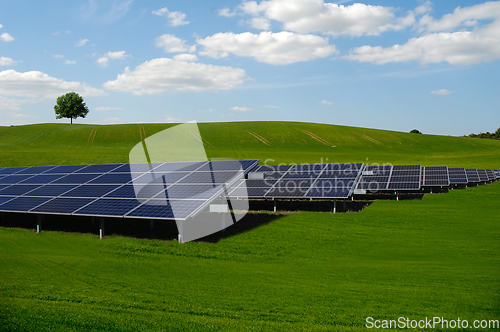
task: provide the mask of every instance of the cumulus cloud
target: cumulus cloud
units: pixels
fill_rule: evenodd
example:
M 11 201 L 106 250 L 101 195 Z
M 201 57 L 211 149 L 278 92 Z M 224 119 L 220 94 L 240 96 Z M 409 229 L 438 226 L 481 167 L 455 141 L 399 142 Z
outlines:
M 292 32 L 282 32 L 274 33 L 265 31 L 258 34 L 247 32 L 239 34 L 230 33 L 219 33 L 202 39 L 198 39 L 197 43 L 204 46 L 204 50 L 199 52 L 200 55 L 205 55 L 214 58 L 219 58 L 226 57 L 231 53 L 238 56 L 252 57 L 260 62 L 277 65 L 283 65 L 320 58 L 326 57 L 337 52 L 334 45 L 329 45 L 328 40 L 320 36 L 296 34 Z
M 230 17 L 232 17 L 236 15 L 236 12 L 231 12 L 229 8 L 221 8 L 223 9 L 219 9 L 218 12 L 219 16 Z
M 390 30 L 400 30 L 414 23 L 414 12 L 408 13 L 408 17 L 396 18 L 391 7 L 375 6 L 358 3 L 347 6 L 331 3 L 326 3 L 322 0 L 313 0 L 309 1 L 299 0 L 268 0 L 259 2 L 255 1 L 247 1 L 242 3 L 239 8 L 242 12 L 256 16 L 263 16 L 268 19 L 276 20 L 282 23 L 285 30 L 303 33 L 320 32 L 336 36 L 341 35 L 359 36 L 364 35 L 378 35 L 382 32 Z
M 441 19 L 435 20 L 427 14 L 421 18 L 418 24 L 421 32 L 426 32 L 422 36 L 413 38 L 403 45 L 398 44 L 385 48 L 379 46 L 373 47 L 367 45 L 352 49 L 345 59 L 382 64 L 393 62 L 404 62 L 415 61 L 423 64 L 447 62 L 453 65 L 467 65 L 485 61 L 492 61 L 500 58 L 500 2 L 488 2 L 478 5 L 455 9 L 453 13 L 444 15 Z M 449 32 L 454 29 L 458 29 L 460 31 Z
M 20 104 L 22 101 L 18 99 L 8 98 L 7 98 L 0 96 L 0 110 L 17 110 L 21 109 Z
M 53 58 L 64 58 L 64 55 L 58 54 L 53 54 Z
M 255 110 L 252 108 L 246 107 L 242 107 L 234 106 L 236 107 L 231 107 L 230 110 L 242 112 L 247 112 Z
M 75 45 L 76 47 L 80 47 L 85 45 L 89 40 L 87 39 L 80 39 Z
M 116 80 L 106 82 L 103 86 L 109 90 L 130 92 L 136 95 L 150 95 L 170 91 L 193 91 L 216 90 L 227 90 L 232 89 L 236 86 L 245 82 L 248 78 L 244 70 L 231 67 L 219 66 L 173 60 L 168 58 L 158 58 L 143 63 L 131 71 L 127 66 L 123 74 L 119 74 Z
M 265 105 L 262 107 L 266 108 L 270 108 L 274 109 L 281 108 L 279 106 L 269 105 Z
M 194 62 L 198 61 L 198 57 L 196 55 L 192 54 L 182 53 L 184 54 L 179 54 L 174 56 L 173 59 L 177 61 L 183 61 Z
M 0 57 L 0 66 L 7 66 L 15 64 L 16 62 L 12 59 L 8 57 Z
M 11 69 L 0 72 L 0 95 L 10 97 L 45 98 L 55 98 L 67 92 L 74 91 L 85 96 L 102 96 L 107 94 L 104 91 L 87 85 L 88 84 L 77 82 L 69 82 L 52 77 L 40 71 L 29 71 L 23 73 Z
M 123 108 L 117 107 L 95 107 L 94 109 L 97 111 L 101 111 L 118 110 L 123 110 Z
M 326 100 L 324 100 L 319 103 L 321 104 L 327 105 L 331 105 L 334 103 Z
M 453 93 L 453 91 L 451 91 L 444 89 L 440 89 L 442 90 L 432 91 L 431 90 L 431 94 L 440 95 L 449 95 Z
M 159 16 L 162 16 L 167 17 L 169 25 L 176 27 L 182 25 L 186 25 L 190 22 L 186 21 L 185 22 L 186 14 L 183 13 L 178 11 L 172 11 L 174 12 L 169 11 L 167 7 L 160 8 L 162 9 L 152 11 L 152 14 Z
M 256 29 L 262 30 L 266 30 L 267 31 L 271 29 L 271 24 L 269 20 L 263 17 L 255 17 L 250 20 L 246 22 L 251 26 Z
M 6 42 L 9 42 L 14 40 L 14 38 L 8 33 L 3 33 L 0 35 L 0 39 Z
M 72 60 L 65 60 L 65 62 L 63 63 L 71 65 L 72 64 L 76 64 L 76 61 Z
M 168 34 L 163 34 L 155 39 L 155 45 L 164 49 L 165 52 L 174 53 L 179 53 L 188 51 L 188 46 L 186 45 L 186 41 L 183 40 L 179 38 L 174 35 Z
M 131 56 L 125 53 L 125 51 L 121 51 L 111 52 L 111 51 L 106 53 L 103 57 L 101 57 L 96 60 L 97 64 L 101 66 L 102 67 L 107 67 L 110 59 L 115 60 L 123 59 Z

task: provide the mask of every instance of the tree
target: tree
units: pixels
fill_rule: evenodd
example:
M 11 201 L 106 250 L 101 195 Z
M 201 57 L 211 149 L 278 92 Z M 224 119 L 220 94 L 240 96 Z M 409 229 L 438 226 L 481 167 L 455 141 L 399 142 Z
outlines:
M 410 133 L 421 134 L 422 134 L 419 130 L 415 129 L 414 129 L 410 131 Z
M 498 128 L 495 133 L 495 136 L 498 138 L 500 138 L 500 128 Z
M 85 118 L 89 111 L 82 97 L 78 94 L 74 92 L 70 92 L 57 98 L 56 106 L 55 104 L 54 109 L 56 115 L 56 119 L 65 118 L 70 118 L 72 125 L 72 120 L 80 117 Z

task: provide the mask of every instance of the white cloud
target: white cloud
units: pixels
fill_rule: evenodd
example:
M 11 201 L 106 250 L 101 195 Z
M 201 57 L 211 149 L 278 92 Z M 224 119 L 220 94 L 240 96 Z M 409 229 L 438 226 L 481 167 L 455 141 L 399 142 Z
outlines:
M 266 108 L 270 108 L 274 109 L 281 108 L 279 106 L 269 105 L 265 105 L 262 107 Z
M 7 66 L 12 65 L 16 63 L 17 62 L 12 59 L 7 57 L 0 57 L 0 66 Z
M 8 33 L 3 33 L 0 35 L 0 39 L 6 42 L 9 42 L 14 40 L 14 38 Z
M 194 62 L 198 61 L 198 57 L 197 56 L 193 54 L 189 54 L 183 53 L 184 54 L 179 54 L 174 56 L 173 59 L 177 61 L 183 61 Z
M 110 59 L 115 60 L 124 59 L 131 56 L 127 54 L 125 54 L 125 51 L 121 51 L 111 52 L 111 51 L 106 53 L 103 57 L 98 58 L 96 61 L 98 65 L 102 67 L 106 67 L 109 65 L 109 61 Z
M 331 105 L 334 103 L 326 100 L 324 100 L 319 103 L 321 104 L 327 105 Z
M 454 12 L 443 16 L 440 20 L 436 20 L 428 15 L 426 15 L 420 19 L 419 23 L 420 29 L 429 32 L 452 31 L 457 28 L 466 27 L 470 27 L 479 25 L 478 20 L 498 20 L 500 17 L 500 2 L 494 1 L 463 8 L 457 7 Z
M 107 67 L 109 63 L 109 58 L 105 57 L 101 57 L 96 60 L 96 61 L 99 66 L 103 67 Z
M 164 49 L 165 52 L 174 53 L 179 53 L 188 51 L 188 47 L 186 45 L 186 41 L 185 41 L 170 34 L 163 34 L 155 39 L 155 45 Z
M 312 35 L 302 35 L 284 31 L 275 33 L 265 31 L 258 34 L 254 34 L 247 32 L 239 34 L 230 33 L 218 33 L 212 36 L 197 40 L 197 43 L 204 46 L 204 50 L 199 52 L 199 54 L 217 58 L 225 57 L 232 53 L 238 56 L 253 57 L 258 61 L 276 65 L 282 65 L 311 60 L 317 58 L 326 57 L 337 52 L 334 45 L 328 45 L 328 39 Z
M 385 48 L 380 47 L 364 46 L 353 49 L 349 55 L 342 57 L 349 60 L 355 60 L 361 62 L 370 62 L 378 64 L 384 64 L 392 62 L 404 62 L 415 61 L 425 64 L 432 63 L 447 62 L 453 65 L 463 65 L 477 63 L 483 61 L 491 61 L 500 58 L 500 34 L 492 35 L 464 31 L 449 33 L 445 32 L 439 33 L 435 33 L 416 38 L 412 38 L 405 45 L 396 45 Z
M 236 15 L 237 14 L 233 11 L 232 13 L 229 8 L 221 8 L 223 9 L 219 9 L 218 12 L 219 16 L 230 17 L 232 17 Z
M 80 94 L 84 97 L 91 96 L 102 96 L 107 94 L 103 91 L 89 86 L 84 83 L 76 82 L 69 82 L 52 77 L 42 72 L 36 71 L 29 71 L 23 73 L 11 69 L 0 72 L 0 95 L 15 97 L 40 98 L 55 98 L 67 92 L 74 91 Z
M 185 22 L 186 14 L 183 13 L 178 11 L 170 12 L 167 7 L 160 8 L 162 9 L 152 11 L 152 14 L 159 16 L 164 16 L 168 18 L 169 25 L 176 27 L 182 25 L 186 25 L 190 22 L 186 21 Z
M 63 63 L 68 64 L 76 64 L 76 61 L 72 60 L 65 60 L 65 62 Z
M 241 107 L 235 106 L 237 107 L 231 107 L 230 110 L 243 112 L 247 112 L 255 110 L 253 108 L 245 107 Z
M 453 91 L 451 91 L 444 89 L 440 89 L 442 90 L 432 91 L 431 90 L 431 94 L 440 95 L 449 95 L 453 93 Z
M 107 118 L 103 120 L 104 122 L 109 123 L 116 123 L 120 122 L 121 119 L 117 117 L 109 117 L 111 118 Z
M 248 22 L 252 27 L 256 29 L 269 31 L 271 29 L 271 25 L 269 20 L 263 17 L 255 17 L 248 21 Z
M 95 107 L 94 110 L 97 111 L 101 111 L 118 110 L 123 110 L 123 108 L 117 107 Z
M 309 1 L 299 0 L 270 0 L 261 2 L 253 1 L 244 2 L 238 7 L 245 13 L 256 16 L 262 15 L 268 19 L 276 20 L 283 23 L 284 30 L 292 31 L 302 33 L 320 32 L 332 35 L 348 35 L 352 36 L 371 35 L 378 35 L 382 32 L 390 30 L 400 30 L 407 26 L 414 23 L 414 14 L 410 11 L 408 18 L 400 18 L 396 19 L 392 7 L 375 6 L 358 3 L 347 6 L 331 3 L 326 3 L 322 0 L 313 0 Z
M 106 82 L 103 86 L 107 89 L 118 91 L 124 91 L 132 93 L 136 95 L 150 95 L 170 91 L 193 91 L 216 90 L 227 90 L 232 89 L 236 86 L 245 82 L 248 78 L 244 70 L 231 67 L 211 65 L 172 60 L 167 58 L 159 58 L 144 62 L 132 71 L 127 67 L 123 74 L 119 74 L 116 80 Z
M 127 57 L 130 57 L 130 55 L 125 54 L 125 51 L 121 51 L 111 52 L 112 51 L 105 53 L 105 56 L 111 59 L 123 59 Z
M 53 58 L 64 58 L 64 55 L 57 54 L 53 54 Z
M 199 110 L 196 112 L 200 113 L 213 112 L 213 109 L 208 109 L 210 110 Z
M 17 110 L 21 109 L 20 104 L 22 101 L 23 100 L 7 98 L 0 96 L 0 110 Z
M 80 47 L 85 45 L 89 40 L 87 39 L 80 39 L 75 45 L 76 47 Z

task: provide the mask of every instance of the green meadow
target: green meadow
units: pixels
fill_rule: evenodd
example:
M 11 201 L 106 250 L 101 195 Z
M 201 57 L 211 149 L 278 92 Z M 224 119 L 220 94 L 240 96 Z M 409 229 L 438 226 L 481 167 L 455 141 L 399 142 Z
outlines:
M 30 228 L 0 228 L 0 331 L 367 331 L 365 318 L 396 320 L 400 317 L 419 320 L 436 316 L 449 320 L 499 320 L 500 313 L 500 181 L 495 183 L 424 196 L 422 200 L 377 201 L 358 213 L 299 212 L 251 214 L 212 241 L 197 241 L 179 245 L 176 240 L 155 240 L 113 235 L 100 240 L 96 234 L 47 231 L 37 234 Z M 208 156 L 212 158 L 256 159 L 274 164 L 287 163 L 351 162 L 458 166 L 500 169 L 500 141 L 459 137 L 447 137 L 308 123 L 276 122 L 199 123 Z M 114 126 L 42 124 L 0 128 L 0 167 L 44 165 L 128 162 L 128 151 L 141 140 L 139 130 L 149 136 L 171 126 L 167 124 L 119 125 Z M 253 223 L 255 227 L 244 228 L 245 223 Z

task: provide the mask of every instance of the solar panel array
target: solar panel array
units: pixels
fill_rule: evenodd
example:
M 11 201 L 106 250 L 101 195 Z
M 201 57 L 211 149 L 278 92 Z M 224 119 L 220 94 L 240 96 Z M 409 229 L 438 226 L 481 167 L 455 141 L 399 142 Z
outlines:
M 450 184 L 454 185 L 461 184 L 467 184 L 468 182 L 467 176 L 465 168 L 459 168 L 448 168 L 448 172 L 449 176 Z
M 450 185 L 450 181 L 448 173 L 448 166 L 432 166 L 430 167 L 422 167 L 422 186 L 442 186 L 442 187 Z
M 21 167 L 0 169 L 0 211 L 9 212 L 31 212 L 35 213 L 122 217 L 156 219 L 185 219 L 194 215 L 208 205 L 214 199 L 224 192 L 226 186 L 230 186 L 258 164 L 258 160 L 246 160 L 244 161 L 222 161 L 175 163 L 138 164 L 82 165 L 43 167 Z
M 420 189 L 421 183 L 421 165 L 397 165 L 393 167 L 392 172 L 387 189 L 390 190 L 416 190 Z
M 363 163 L 350 163 L 348 164 L 323 164 L 299 165 L 261 166 L 249 173 L 249 178 L 246 182 L 248 197 L 253 198 L 346 198 L 350 196 L 363 168 Z M 232 189 L 229 195 L 233 197 L 237 197 L 244 196 L 245 191 L 239 186 Z

